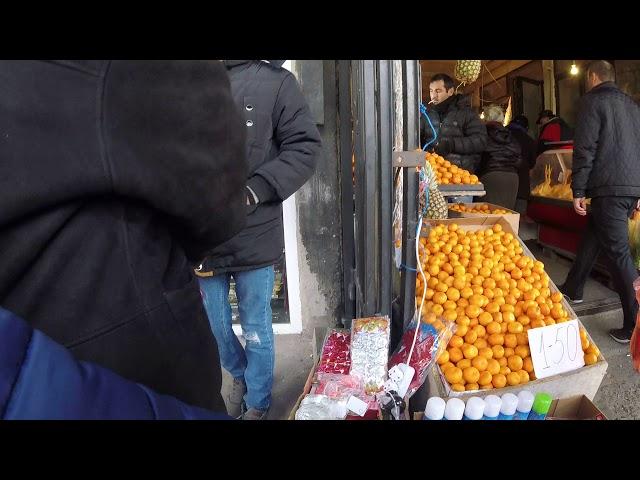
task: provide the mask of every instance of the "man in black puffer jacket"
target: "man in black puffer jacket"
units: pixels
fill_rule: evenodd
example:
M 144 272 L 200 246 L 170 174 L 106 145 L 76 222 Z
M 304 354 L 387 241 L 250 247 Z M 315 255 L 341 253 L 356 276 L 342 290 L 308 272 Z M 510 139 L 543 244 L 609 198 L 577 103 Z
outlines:
M 234 378 L 232 390 L 228 400 L 230 414 L 235 415 L 244 410 L 243 419 L 264 419 L 270 404 L 275 360 L 272 329 L 271 302 L 274 280 L 274 265 L 282 259 L 284 246 L 282 215 L 282 202 L 303 186 L 312 175 L 321 150 L 321 139 L 305 100 L 294 76 L 282 67 L 283 61 L 231 60 L 225 61 L 231 82 L 232 92 L 236 103 L 243 113 L 248 137 L 247 148 L 250 171 L 247 183 L 247 226 L 243 231 L 216 249 L 196 272 L 200 279 L 201 288 L 211 327 L 218 341 L 222 365 Z M 246 351 L 233 333 L 231 307 L 228 300 L 231 276 L 235 281 L 240 321 L 246 343 Z
M 480 162 L 481 154 L 485 149 L 487 144 L 487 135 L 485 127 L 478 115 L 471 108 L 470 98 L 466 95 L 456 94 L 454 80 L 446 74 L 436 74 L 431 80 L 429 85 L 431 102 L 427 109 L 430 121 L 436 132 L 435 140 L 430 146 L 438 154 L 444 157 L 452 163 L 473 173 L 477 173 Z M 422 146 L 434 139 L 433 131 L 427 120 L 423 119 L 421 126 Z
M 587 215 L 586 198 L 591 198 L 587 229 L 573 265 L 561 290 L 574 302 L 581 302 L 584 285 L 601 250 L 605 252 L 613 267 L 611 273 L 617 291 L 620 296 L 624 315 L 623 329 L 610 330 L 609 335 L 618 343 L 629 343 L 635 323 L 638 308 L 632 283 L 637 277 L 637 272 L 631 257 L 628 234 L 628 218 L 638 206 L 640 192 L 640 107 L 614 83 L 615 79 L 613 65 L 600 59 L 590 63 L 586 71 L 589 92 L 581 99 L 574 142 L 572 185 L 574 208 L 579 215 Z
M 232 99 L 230 84 L 224 67 L 220 61 L 134 61 L 77 60 L 71 61 L 1 61 L 0 68 L 0 304 L 70 350 L 77 360 L 93 362 L 128 379 L 197 406 L 224 412 L 221 390 L 222 374 L 215 340 L 210 331 L 193 269 L 209 252 L 243 228 L 246 177 L 245 136 L 242 119 Z

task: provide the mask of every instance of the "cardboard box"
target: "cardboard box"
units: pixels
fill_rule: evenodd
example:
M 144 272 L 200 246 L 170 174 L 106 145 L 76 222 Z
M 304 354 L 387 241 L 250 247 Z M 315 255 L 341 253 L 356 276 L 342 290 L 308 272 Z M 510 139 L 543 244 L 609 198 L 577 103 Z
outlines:
M 583 395 L 579 395 L 573 397 L 555 400 L 553 402 L 545 420 L 607 420 L 606 416 L 597 408 L 587 396 Z
M 495 204 L 478 202 L 480 203 L 467 203 L 461 204 L 466 207 L 473 208 L 478 208 L 479 206 L 486 205 L 492 210 L 499 209 L 507 210 L 509 214 L 486 214 L 482 213 L 460 212 L 449 209 L 448 214 L 450 219 L 457 218 L 481 218 L 485 217 L 492 218 L 497 218 L 501 217 L 505 218 L 512 228 L 513 232 L 517 235 L 519 231 L 520 214 L 517 212 Z
M 532 381 L 523 386 L 506 387 L 498 389 L 457 392 L 451 390 L 438 365 L 434 365 L 430 371 L 427 379 L 430 395 L 444 398 L 457 397 L 465 400 L 472 396 L 484 397 L 491 394 L 517 393 L 525 388 L 535 393 L 540 391 L 549 393 L 555 398 L 561 399 L 584 394 L 590 401 L 594 398 L 605 375 L 608 365 L 601 352 L 597 363 L 570 372 Z M 426 227 L 422 230 L 422 235 L 428 235 L 429 229 L 440 224 L 447 225 L 455 223 L 461 228 L 468 231 L 473 231 L 490 228 L 495 224 L 500 224 L 505 232 L 513 234 L 519 241 L 525 255 L 536 258 L 517 235 L 507 220 L 501 216 L 484 217 L 462 218 L 443 220 L 428 220 Z M 577 319 L 580 326 L 584 328 L 573 309 L 564 298 L 562 304 L 570 320 Z M 558 292 L 557 286 L 551 281 L 549 287 L 552 292 Z M 587 336 L 590 342 L 594 342 L 587 331 Z

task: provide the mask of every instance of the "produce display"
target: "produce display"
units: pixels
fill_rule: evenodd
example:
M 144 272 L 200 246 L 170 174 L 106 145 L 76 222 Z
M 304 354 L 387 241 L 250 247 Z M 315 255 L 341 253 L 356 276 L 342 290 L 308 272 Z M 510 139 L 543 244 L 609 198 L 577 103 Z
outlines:
M 462 213 L 468 213 L 491 214 L 508 214 L 513 212 L 506 209 L 502 209 L 498 208 L 491 209 L 487 204 L 480 204 L 476 207 L 470 207 L 461 203 L 449 206 L 449 210 L 450 210 Z
M 551 185 L 552 167 L 549 165 L 545 165 L 545 180 L 534 188 L 532 189 L 531 194 L 538 196 L 562 199 L 567 200 L 573 200 L 573 194 L 570 185 L 571 171 L 568 171 L 564 177 L 562 183 L 553 186 Z
M 519 239 L 495 223 L 492 228 L 468 232 L 453 223 L 432 227 L 427 237 L 420 237 L 420 262 L 426 278 L 426 286 L 418 272 L 416 283 L 416 298 L 419 305 L 426 289 L 426 297 L 423 309 L 423 321 L 430 322 L 439 317 L 457 323 L 457 330 L 450 340 L 446 351 L 439 356 L 437 361 L 446 379 L 454 391 L 489 389 L 524 384 L 536 379 L 529 350 L 527 330 L 568 321 L 570 317 L 562 304 L 563 296 L 558 292 L 551 293 L 550 280 L 543 263 L 525 255 Z M 589 342 L 586 332 L 582 328 L 580 333 L 585 363 L 589 365 L 598 362 L 599 349 Z
M 468 171 L 453 164 L 437 154 L 428 152 L 426 155 L 426 159 L 431 166 L 435 174 L 438 184 L 443 185 L 452 184 L 469 185 L 480 184 L 479 180 L 477 176 L 472 174 Z

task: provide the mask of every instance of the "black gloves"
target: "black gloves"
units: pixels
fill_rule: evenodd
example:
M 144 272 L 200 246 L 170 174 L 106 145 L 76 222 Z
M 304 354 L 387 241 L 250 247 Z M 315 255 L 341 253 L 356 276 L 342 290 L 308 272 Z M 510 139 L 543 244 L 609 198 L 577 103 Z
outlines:
M 450 154 L 453 148 L 453 141 L 447 138 L 441 138 L 436 144 L 434 148 L 435 152 L 439 155 L 444 156 Z

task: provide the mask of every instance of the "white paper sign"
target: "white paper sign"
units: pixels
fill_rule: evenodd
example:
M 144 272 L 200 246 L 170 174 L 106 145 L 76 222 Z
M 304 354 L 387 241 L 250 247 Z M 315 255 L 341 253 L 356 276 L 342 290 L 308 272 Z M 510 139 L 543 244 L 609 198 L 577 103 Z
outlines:
M 573 320 L 545 327 L 528 330 L 529 345 L 535 374 L 538 379 L 547 377 L 581 368 L 585 365 L 579 332 L 579 324 L 577 320 Z
M 352 395 L 348 400 L 346 407 L 361 417 L 365 415 L 367 411 L 368 407 L 367 403 Z

